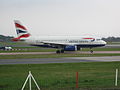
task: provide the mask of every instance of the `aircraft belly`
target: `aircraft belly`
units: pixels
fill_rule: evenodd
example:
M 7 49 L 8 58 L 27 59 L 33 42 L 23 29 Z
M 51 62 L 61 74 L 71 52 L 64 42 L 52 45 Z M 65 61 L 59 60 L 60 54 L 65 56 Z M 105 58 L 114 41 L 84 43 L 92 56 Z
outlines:
M 106 45 L 104 44 L 80 44 L 76 46 L 80 47 L 84 47 L 82 48 L 87 47 L 89 47 L 87 48 L 92 47 L 101 47 Z

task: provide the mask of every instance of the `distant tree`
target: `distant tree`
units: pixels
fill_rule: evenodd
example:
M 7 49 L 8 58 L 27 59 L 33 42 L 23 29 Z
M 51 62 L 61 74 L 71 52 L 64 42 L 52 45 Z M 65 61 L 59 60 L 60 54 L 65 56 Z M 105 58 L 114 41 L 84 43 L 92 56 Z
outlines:
M 12 40 L 10 39 L 14 38 L 12 36 L 8 36 L 0 35 L 0 42 L 11 42 Z
M 113 37 L 103 38 L 101 39 L 105 41 L 108 42 L 120 42 L 120 37 L 115 37 L 111 36 Z

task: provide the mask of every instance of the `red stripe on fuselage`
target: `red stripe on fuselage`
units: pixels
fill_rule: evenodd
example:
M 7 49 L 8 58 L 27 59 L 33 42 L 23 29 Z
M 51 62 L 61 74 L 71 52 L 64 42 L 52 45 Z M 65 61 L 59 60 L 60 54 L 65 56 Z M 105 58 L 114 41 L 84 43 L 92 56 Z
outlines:
M 19 28 L 21 28 L 25 30 L 27 30 L 25 27 L 17 23 L 15 23 L 15 26 Z

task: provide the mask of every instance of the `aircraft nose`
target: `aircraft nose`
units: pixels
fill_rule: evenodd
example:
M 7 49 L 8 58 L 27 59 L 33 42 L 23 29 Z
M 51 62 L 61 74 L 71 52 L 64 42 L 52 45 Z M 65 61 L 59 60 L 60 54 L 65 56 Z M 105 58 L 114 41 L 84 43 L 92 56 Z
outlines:
M 106 45 L 108 43 L 104 41 L 103 40 L 103 44 Z

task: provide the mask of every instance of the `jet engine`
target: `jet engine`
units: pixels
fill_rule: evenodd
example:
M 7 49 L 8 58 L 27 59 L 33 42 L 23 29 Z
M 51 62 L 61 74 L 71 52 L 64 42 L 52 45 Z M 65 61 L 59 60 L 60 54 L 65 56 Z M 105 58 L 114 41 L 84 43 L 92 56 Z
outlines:
M 65 46 L 64 49 L 66 51 L 77 51 L 77 46 L 71 45 L 67 45 L 69 46 Z

